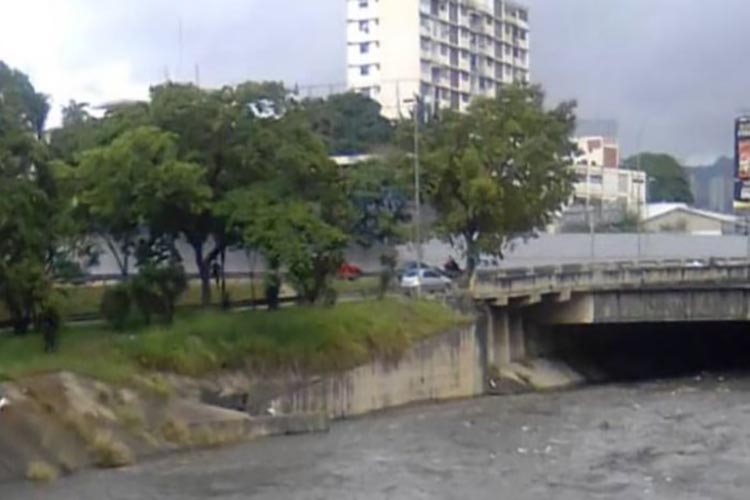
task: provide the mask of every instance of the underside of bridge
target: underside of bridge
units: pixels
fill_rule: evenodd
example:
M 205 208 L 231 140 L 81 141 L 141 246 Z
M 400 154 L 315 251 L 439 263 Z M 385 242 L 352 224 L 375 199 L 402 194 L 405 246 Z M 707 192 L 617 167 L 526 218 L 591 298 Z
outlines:
M 502 306 L 487 307 L 487 363 L 500 368 L 527 365 L 538 359 L 559 361 L 590 381 L 629 380 L 690 375 L 703 371 L 750 370 L 750 296 L 745 288 L 719 289 L 628 290 L 575 294 L 561 300 L 559 296 L 544 297 L 534 303 L 523 301 Z
M 530 349 L 531 355 L 561 360 L 591 381 L 632 380 L 693 375 L 702 371 L 721 371 L 750 370 L 750 323 L 740 322 L 662 322 L 658 323 L 638 323 L 553 326 L 536 330 L 535 337 L 525 339 L 533 346 L 537 346 L 538 350 Z

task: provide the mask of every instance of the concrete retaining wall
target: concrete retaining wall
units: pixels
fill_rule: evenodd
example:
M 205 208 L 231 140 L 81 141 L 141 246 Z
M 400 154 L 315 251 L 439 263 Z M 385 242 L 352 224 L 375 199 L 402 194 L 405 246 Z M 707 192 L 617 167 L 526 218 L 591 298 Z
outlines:
M 333 418 L 344 418 L 414 403 L 471 397 L 483 394 L 485 385 L 486 361 L 476 327 L 472 326 L 464 329 L 423 341 L 410 350 L 403 358 L 396 362 L 377 361 L 344 373 L 327 377 L 292 391 L 274 401 L 271 405 L 282 413 L 323 413 Z

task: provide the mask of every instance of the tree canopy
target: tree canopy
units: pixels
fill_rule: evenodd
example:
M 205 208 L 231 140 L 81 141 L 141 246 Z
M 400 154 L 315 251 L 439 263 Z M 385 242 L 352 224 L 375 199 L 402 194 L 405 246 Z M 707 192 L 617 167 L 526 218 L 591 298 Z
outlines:
M 313 130 L 321 136 L 325 142 L 329 153 L 333 155 L 349 155 L 369 153 L 380 146 L 388 145 L 392 141 L 393 135 L 393 127 L 389 121 L 381 115 L 381 108 L 380 104 L 368 97 L 358 93 L 335 94 L 325 99 L 317 99 L 305 101 L 303 107 L 306 115 L 312 126 Z
M 531 86 L 503 86 L 496 99 L 476 99 L 465 114 L 447 111 L 427 130 L 424 148 L 424 174 L 427 198 L 438 214 L 437 231 L 453 242 L 465 245 L 470 270 L 474 269 L 480 253 L 500 255 L 511 240 L 546 226 L 555 214 L 569 199 L 572 192 L 572 176 L 569 164 L 576 147 L 570 140 L 575 127 L 574 103 L 564 103 L 550 110 L 545 109 L 543 93 L 539 87 Z
M 676 202 L 692 204 L 694 199 L 689 180 L 684 168 L 675 158 L 667 154 L 653 153 L 644 153 L 628 158 L 625 162 L 625 167 L 631 169 L 641 168 L 648 175 L 648 202 Z

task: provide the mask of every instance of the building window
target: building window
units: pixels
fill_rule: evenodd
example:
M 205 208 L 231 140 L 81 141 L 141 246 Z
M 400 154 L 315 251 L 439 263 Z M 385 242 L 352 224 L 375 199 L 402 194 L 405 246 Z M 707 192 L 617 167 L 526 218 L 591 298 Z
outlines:
M 369 26 L 369 22 L 367 21 L 360 21 L 359 24 L 359 28 L 360 32 L 367 33 L 371 32 L 370 31 Z
M 370 69 L 369 65 L 364 65 L 360 67 L 360 75 L 363 76 L 368 76 L 370 73 Z
M 525 22 L 528 21 L 528 12 L 525 10 L 522 9 L 518 10 L 518 16 L 521 20 Z
M 359 0 L 359 7 L 362 8 L 367 8 L 369 3 L 369 1 L 367 0 Z
M 361 43 L 360 46 L 360 53 L 363 54 L 367 54 L 369 51 L 369 43 Z

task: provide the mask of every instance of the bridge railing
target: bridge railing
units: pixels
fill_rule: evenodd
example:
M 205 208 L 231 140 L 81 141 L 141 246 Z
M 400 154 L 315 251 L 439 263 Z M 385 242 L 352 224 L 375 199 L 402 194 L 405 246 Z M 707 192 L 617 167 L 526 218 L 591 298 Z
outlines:
M 657 287 L 661 288 L 695 286 L 750 285 L 750 259 L 699 259 L 673 260 L 625 261 L 583 264 L 566 264 L 554 266 L 527 267 L 478 271 L 472 286 L 474 296 L 480 299 L 511 298 L 542 294 L 607 289 L 621 289 L 641 287 Z

